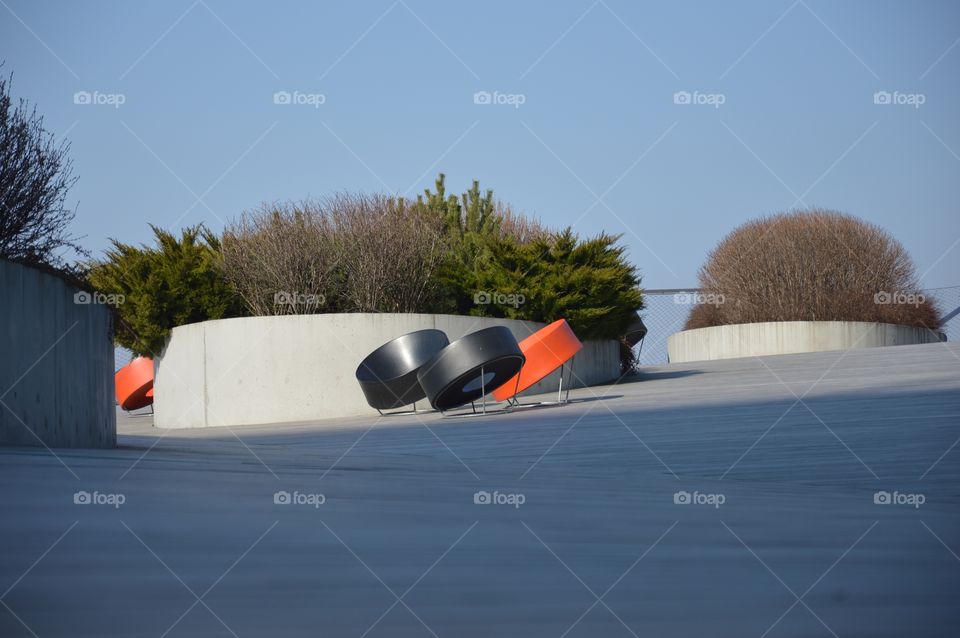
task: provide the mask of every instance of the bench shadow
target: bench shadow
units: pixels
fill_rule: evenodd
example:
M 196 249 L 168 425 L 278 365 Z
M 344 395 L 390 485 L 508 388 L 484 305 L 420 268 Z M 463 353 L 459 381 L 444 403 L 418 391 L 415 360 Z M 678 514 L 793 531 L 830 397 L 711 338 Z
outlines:
M 546 399 L 539 401 L 534 398 L 542 395 L 533 395 L 526 400 L 522 394 L 519 398 L 520 400 L 520 405 L 512 407 L 511 411 L 524 411 L 536 408 L 546 408 L 561 407 L 569 405 L 622 398 L 625 395 L 620 394 L 616 395 L 591 396 L 587 397 L 572 397 L 563 402 L 559 402 L 554 399 Z
M 657 372 L 646 372 L 641 370 L 627 377 L 623 378 L 620 382 L 622 384 L 656 380 L 681 378 L 703 374 L 703 370 L 681 370 Z

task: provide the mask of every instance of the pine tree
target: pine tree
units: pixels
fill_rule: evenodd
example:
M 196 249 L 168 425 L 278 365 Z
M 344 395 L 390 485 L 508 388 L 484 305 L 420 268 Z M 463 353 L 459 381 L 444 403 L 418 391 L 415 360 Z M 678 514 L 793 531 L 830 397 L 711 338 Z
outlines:
M 116 296 L 121 301 L 117 307 L 120 323 L 115 332 L 117 343 L 131 350 L 138 355 L 155 356 L 161 353 L 172 328 L 183 324 L 240 315 L 242 306 L 234 288 L 224 280 L 219 264 L 219 239 L 200 225 L 184 229 L 180 238 L 165 230 L 152 226 L 156 247 L 133 246 L 112 239 L 112 248 L 107 251 L 105 260 L 89 264 L 88 282 L 99 291 Z

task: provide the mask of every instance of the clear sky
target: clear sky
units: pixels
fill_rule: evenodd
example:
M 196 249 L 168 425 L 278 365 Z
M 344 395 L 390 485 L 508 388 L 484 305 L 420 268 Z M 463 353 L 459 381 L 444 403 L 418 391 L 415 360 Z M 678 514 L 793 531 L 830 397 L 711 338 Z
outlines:
M 14 75 L 14 94 L 27 98 L 44 114 L 49 130 L 70 140 L 79 182 L 71 193 L 79 206 L 73 232 L 98 256 L 111 236 L 131 243 L 149 240 L 148 222 L 174 228 L 203 222 L 214 229 L 260 202 L 318 196 L 344 189 L 416 194 L 445 171 L 449 187 L 460 193 L 476 177 L 516 208 L 557 227 L 571 225 L 582 234 L 621 232 L 648 288 L 692 286 L 705 255 L 725 233 L 751 217 L 805 205 L 837 208 L 887 227 L 912 252 L 927 287 L 960 284 L 960 44 L 960 2 L 892 1 L 629 2 L 625 0 L 442 2 L 410 0 L 355 2 L 247 2 L 168 0 L 161 2 L 0 0 L 0 56 Z

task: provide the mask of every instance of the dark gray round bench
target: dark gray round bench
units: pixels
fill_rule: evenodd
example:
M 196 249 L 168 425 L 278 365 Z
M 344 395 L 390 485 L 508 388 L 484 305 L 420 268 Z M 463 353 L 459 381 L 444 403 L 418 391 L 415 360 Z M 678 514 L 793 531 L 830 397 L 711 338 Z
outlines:
M 441 411 L 453 409 L 471 403 L 496 389 L 517 375 L 525 360 L 517 342 L 510 330 L 502 326 L 496 326 L 471 333 L 447 345 L 422 366 L 418 375 L 419 381 L 432 407 Z
M 418 373 L 424 364 L 450 343 L 446 334 L 439 330 L 427 329 L 406 334 L 390 341 L 376 349 L 363 360 L 356 371 L 356 377 L 369 405 L 378 410 L 390 410 L 413 403 L 425 397 L 425 393 L 418 380 Z

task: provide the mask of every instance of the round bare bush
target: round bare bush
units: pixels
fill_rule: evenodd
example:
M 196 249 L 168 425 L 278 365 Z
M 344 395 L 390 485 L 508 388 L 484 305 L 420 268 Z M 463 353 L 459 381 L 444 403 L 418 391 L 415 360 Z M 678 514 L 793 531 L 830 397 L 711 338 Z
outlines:
M 778 321 L 856 321 L 889 323 L 937 329 L 941 322 L 935 304 L 919 291 L 915 265 L 903 245 L 880 227 L 855 217 L 830 210 L 811 209 L 774 215 L 749 222 L 732 231 L 709 255 L 699 274 L 700 287 L 720 302 L 711 307 L 696 306 L 688 319 L 686 329 L 716 325 Z

